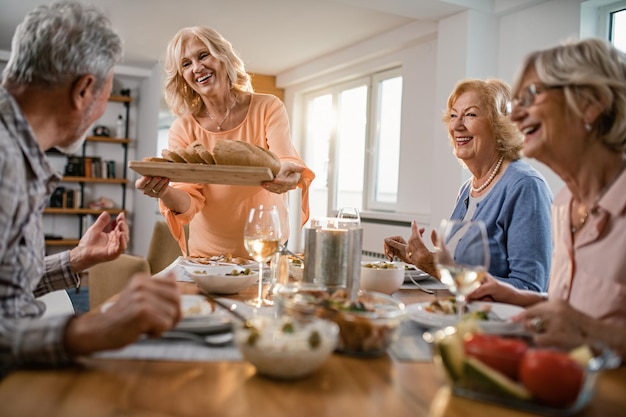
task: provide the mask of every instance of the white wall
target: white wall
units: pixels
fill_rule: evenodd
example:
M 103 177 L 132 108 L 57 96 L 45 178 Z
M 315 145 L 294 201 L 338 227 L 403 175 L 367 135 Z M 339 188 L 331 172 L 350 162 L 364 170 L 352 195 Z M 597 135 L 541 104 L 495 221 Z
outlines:
M 343 81 L 350 77 L 377 70 L 392 63 L 401 63 L 404 69 L 401 147 L 401 176 L 399 184 L 399 213 L 393 216 L 377 215 L 398 220 L 417 220 L 419 224 L 434 226 L 451 212 L 459 186 L 469 175 L 452 154 L 446 131 L 440 120 L 447 98 L 457 81 L 466 77 L 497 77 L 511 83 L 516 69 L 528 51 L 557 44 L 569 38 L 578 37 L 580 22 L 580 2 L 569 0 L 531 1 L 528 6 L 499 2 L 497 14 L 470 10 L 441 20 L 437 26 L 422 22 L 413 23 L 389 33 L 327 56 L 278 75 L 277 79 L 278 87 L 285 88 L 286 105 L 291 114 L 295 141 L 298 145 L 302 140 L 302 121 L 297 115 L 302 106 L 301 98 L 304 93 L 332 81 Z M 368 235 L 377 241 L 383 234 L 379 225 L 369 227 L 365 223 L 364 247 L 381 249 L 382 242 L 368 240 Z M 541 164 L 529 161 L 544 174 L 554 193 L 563 186 L 561 180 Z M 404 231 L 408 237 L 409 228 L 390 228 L 390 234 Z

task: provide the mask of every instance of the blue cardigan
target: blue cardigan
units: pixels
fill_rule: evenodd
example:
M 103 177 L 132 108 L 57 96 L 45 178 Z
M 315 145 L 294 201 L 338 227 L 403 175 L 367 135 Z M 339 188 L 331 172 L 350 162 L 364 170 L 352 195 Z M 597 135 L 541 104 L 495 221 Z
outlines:
M 517 288 L 543 292 L 547 290 L 552 250 L 551 223 L 551 214 L 552 194 L 543 176 L 522 159 L 510 163 L 506 171 L 482 201 L 478 204 L 472 220 L 481 220 L 485 223 L 489 240 L 491 259 L 489 271 L 494 277 Z M 461 187 L 451 219 L 463 219 L 466 213 L 471 183 L 471 178 Z

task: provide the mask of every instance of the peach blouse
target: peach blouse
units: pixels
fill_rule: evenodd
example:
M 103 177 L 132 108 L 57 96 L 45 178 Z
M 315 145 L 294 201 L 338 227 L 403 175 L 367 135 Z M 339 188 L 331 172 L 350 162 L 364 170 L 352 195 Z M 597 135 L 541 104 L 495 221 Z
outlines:
M 191 198 L 191 207 L 184 213 L 176 214 L 160 203 L 160 209 L 180 247 L 184 255 L 187 251 L 183 226 L 189 223 L 189 256 L 208 256 L 224 254 L 231 254 L 237 257 L 249 257 L 243 245 L 243 231 L 249 209 L 262 204 L 266 206 L 276 205 L 282 219 L 288 219 L 287 193 L 281 194 L 272 193 L 259 186 L 243 186 L 208 184 L 171 183 L 171 185 L 188 193 Z M 179 146 L 184 147 L 197 139 L 208 149 L 212 149 L 217 139 L 239 140 L 255 144 L 270 150 L 279 157 L 281 161 L 290 161 L 305 165 L 291 142 L 289 119 L 283 103 L 273 95 L 254 93 L 251 98 L 250 106 L 247 115 L 239 125 L 230 130 L 215 132 L 204 129 L 191 114 L 175 119 L 169 131 L 169 148 L 174 149 Z M 309 215 L 308 192 L 309 186 L 315 176 L 308 167 L 303 173 L 298 187 L 302 189 L 302 226 L 308 219 Z M 289 236 L 288 222 L 283 222 L 283 241 Z
M 572 196 L 566 186 L 557 196 L 552 207 L 553 223 L 554 250 L 550 277 L 549 296 L 566 300 L 576 309 L 598 319 L 626 325 L 626 172 L 624 170 L 599 201 L 597 210 L 592 210 L 585 224 L 574 242 L 570 230 L 570 207 Z

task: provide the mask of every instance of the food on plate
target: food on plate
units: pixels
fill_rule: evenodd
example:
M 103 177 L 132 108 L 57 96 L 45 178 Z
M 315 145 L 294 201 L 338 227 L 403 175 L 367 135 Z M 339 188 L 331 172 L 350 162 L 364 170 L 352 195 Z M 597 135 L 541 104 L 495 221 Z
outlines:
M 528 348 L 527 342 L 521 339 L 512 337 L 508 338 L 501 337 L 491 334 L 477 333 L 468 336 L 464 339 L 463 344 L 465 354 L 469 357 L 474 357 L 494 369 L 514 379 L 518 377 L 519 369 L 522 359 Z
M 268 167 L 275 176 L 280 170 L 281 164 L 279 158 L 272 152 L 262 147 L 249 143 L 243 141 L 222 139 L 217 141 L 213 148 L 213 154 L 216 164 L 221 165 L 252 166 Z
M 433 343 L 436 363 L 440 365 L 454 386 L 462 388 L 464 392 L 474 392 L 483 394 L 499 403 L 510 404 L 537 404 L 550 407 L 565 408 L 573 405 L 581 395 L 587 376 L 587 368 L 593 356 L 588 346 L 582 346 L 568 353 L 552 349 L 529 346 L 529 342 L 518 338 L 485 334 L 461 328 L 448 327 L 432 333 L 426 332 L 424 338 L 429 342 Z M 576 403 L 580 408 L 583 403 Z
M 524 356 L 520 366 L 520 379 L 523 385 L 541 402 L 548 405 L 559 407 L 570 405 L 575 401 L 583 385 L 585 374 L 584 368 L 574 359 L 566 353 L 548 349 L 530 349 Z
M 250 263 L 250 260 L 240 257 L 233 257 L 233 255 L 229 253 L 229 254 L 207 257 L 190 257 L 189 260 L 190 262 L 205 265 L 213 265 L 217 263 L 230 263 L 238 265 L 246 265 Z
M 364 263 L 362 266 L 366 268 L 377 269 L 397 269 L 397 267 L 394 263 L 383 261 L 379 261 L 381 262 L 372 262 Z
M 235 325 L 235 341 L 245 359 L 252 363 L 260 374 L 283 379 L 288 379 L 304 377 L 319 368 L 335 348 L 337 341 L 338 327 L 334 323 L 319 319 L 304 323 L 285 317 L 276 318 L 267 316 L 257 316 L 243 323 L 239 322 Z
M 457 303 L 454 297 L 443 299 L 439 299 L 432 302 L 423 308 L 430 313 L 449 315 L 456 315 L 457 311 Z M 484 321 L 489 320 L 489 314 L 491 311 L 491 306 L 487 304 L 482 304 L 479 310 L 468 311 L 463 318 Z M 466 309 L 469 309 L 469 305 L 466 305 Z
M 193 302 L 187 305 L 181 305 L 182 313 L 182 317 L 204 316 L 212 313 L 213 309 L 210 303 L 205 298 L 199 298 Z

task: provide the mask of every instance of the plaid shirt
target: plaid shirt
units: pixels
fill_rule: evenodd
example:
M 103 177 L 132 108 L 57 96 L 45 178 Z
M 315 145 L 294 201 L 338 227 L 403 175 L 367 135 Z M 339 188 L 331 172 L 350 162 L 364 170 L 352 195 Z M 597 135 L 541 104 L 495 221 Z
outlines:
M 45 305 L 35 298 L 53 290 L 74 287 L 78 282 L 78 277 L 70 272 L 69 251 L 45 257 L 45 243 L 42 222 L 42 214 L 51 193 L 59 183 L 60 177 L 49 164 L 45 154 L 40 148 L 18 105 L 6 89 L 0 86 L 0 316 L 0 377 L 10 368 L 23 364 L 60 364 L 70 360 L 63 347 L 63 335 L 69 316 L 59 316 L 44 320 L 39 318 L 45 310 Z

